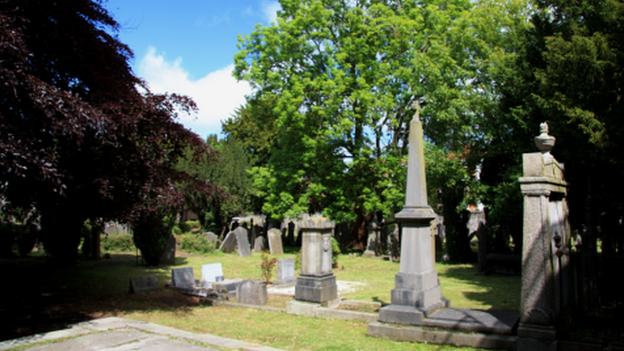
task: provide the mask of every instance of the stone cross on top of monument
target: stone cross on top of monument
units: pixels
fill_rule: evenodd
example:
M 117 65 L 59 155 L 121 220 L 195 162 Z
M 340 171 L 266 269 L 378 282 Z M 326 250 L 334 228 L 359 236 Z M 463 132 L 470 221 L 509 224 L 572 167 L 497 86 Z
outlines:
M 413 120 L 418 121 L 420 121 L 420 115 L 421 107 L 418 101 L 416 99 L 411 106 L 412 109 L 416 110 L 416 111 L 413 117 Z

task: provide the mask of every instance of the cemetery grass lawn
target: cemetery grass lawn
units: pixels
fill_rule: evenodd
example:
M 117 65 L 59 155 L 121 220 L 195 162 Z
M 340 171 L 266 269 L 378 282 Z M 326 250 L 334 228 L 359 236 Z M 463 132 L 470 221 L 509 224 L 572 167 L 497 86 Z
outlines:
M 222 263 L 225 278 L 260 278 L 260 254 L 254 252 L 252 257 L 240 257 L 236 254 L 217 253 L 205 256 L 179 253 L 174 266 L 151 267 L 138 264 L 134 253 L 112 254 L 112 258 L 98 261 L 81 261 L 71 266 L 58 266 L 51 264 L 43 257 L 0 259 L 7 282 L 20 282 L 2 290 L 0 301 L 0 341 L 63 328 L 70 324 L 96 318 L 114 316 L 149 321 L 198 333 L 208 333 L 291 350 L 325 349 L 432 350 L 453 349 L 446 346 L 424 345 L 394 342 L 366 336 L 366 323 L 347 321 L 318 319 L 289 315 L 285 313 L 226 307 L 209 307 L 200 305 L 198 298 L 183 295 L 168 289 L 146 294 L 128 294 L 129 278 L 149 274 L 156 274 L 162 286 L 171 280 L 171 268 L 192 267 L 196 278 L 201 279 L 201 265 L 209 263 Z M 520 277 L 476 275 L 476 267 L 472 265 L 456 265 L 436 264 L 444 296 L 451 300 L 451 306 L 480 309 L 518 310 L 520 303 Z M 376 258 L 366 258 L 341 255 L 334 273 L 339 281 L 356 282 L 353 291 L 340 294 L 342 298 L 390 303 L 390 292 L 394 287 L 394 275 L 399 271 L 399 264 Z M 269 305 L 283 308 L 291 298 L 271 296 Z M 295 253 L 275 256 L 279 258 L 294 257 Z

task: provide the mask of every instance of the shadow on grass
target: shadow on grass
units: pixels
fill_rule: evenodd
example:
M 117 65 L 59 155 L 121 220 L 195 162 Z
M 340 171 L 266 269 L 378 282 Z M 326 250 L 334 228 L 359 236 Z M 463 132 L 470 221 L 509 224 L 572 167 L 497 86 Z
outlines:
M 113 254 L 111 259 L 95 261 L 79 261 L 72 265 L 57 265 L 42 257 L 0 259 L 0 268 L 3 272 L 4 283 L 0 295 L 0 340 L 4 340 L 66 328 L 68 325 L 97 318 L 121 315 L 135 311 L 175 311 L 181 313 L 188 313 L 192 307 L 199 305 L 198 298 L 184 295 L 164 288 L 164 284 L 170 281 L 170 269 L 187 264 L 187 258 L 177 256 L 175 265 L 155 267 L 137 264 L 135 254 L 128 254 Z M 163 288 L 155 293 L 129 294 L 129 278 L 149 274 L 156 274 Z
M 519 311 L 520 307 L 521 287 L 521 276 L 492 275 L 478 275 L 476 265 L 469 265 L 465 264 L 459 265 L 443 264 L 439 270 L 438 275 L 447 279 L 447 284 L 457 281 L 464 285 L 472 285 L 480 291 L 463 291 L 462 295 L 468 300 L 491 306 L 491 310 L 512 311 Z

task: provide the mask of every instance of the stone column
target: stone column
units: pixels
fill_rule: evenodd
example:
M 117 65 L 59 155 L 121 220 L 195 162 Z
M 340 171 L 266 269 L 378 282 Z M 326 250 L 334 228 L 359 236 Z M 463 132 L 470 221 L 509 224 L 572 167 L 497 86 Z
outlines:
M 325 218 L 311 218 L 303 223 L 301 228 L 302 242 L 301 274 L 297 279 L 295 290 L 295 298 L 296 300 L 320 303 L 324 305 L 332 305 L 337 303 L 338 293 L 335 277 L 332 272 L 332 255 L 331 234 L 335 226 Z
M 534 351 L 545 350 L 557 350 L 555 323 L 557 313 L 568 303 L 567 295 L 570 229 L 569 231 L 567 207 L 565 200 L 567 185 L 563 178 L 563 166 L 557 162 L 549 152 L 555 144 L 555 138 L 548 135 L 548 126 L 544 122 L 541 126 L 541 135 L 535 138 L 536 143 L 541 152 L 523 154 L 523 177 L 519 179 L 524 200 L 523 237 L 522 288 L 521 310 L 517 349 Z
M 402 231 L 400 269 L 395 278 L 395 288 L 391 293 L 391 305 L 381 308 L 379 318 L 381 322 L 414 325 L 420 325 L 427 316 L 437 309 L 449 306 L 449 301 L 443 298 L 437 274 L 434 268 L 430 224 L 436 216 L 427 202 L 427 194 L 424 159 L 424 146 L 422 130 L 422 124 L 419 119 L 420 106 L 416 103 L 416 113 L 410 124 L 410 132 L 407 183 L 405 207 L 395 217 L 402 222 Z

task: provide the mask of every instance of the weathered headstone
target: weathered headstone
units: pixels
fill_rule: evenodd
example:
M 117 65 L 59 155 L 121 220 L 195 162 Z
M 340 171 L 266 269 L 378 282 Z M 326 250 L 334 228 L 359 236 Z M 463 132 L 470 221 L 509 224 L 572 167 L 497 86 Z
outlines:
M 274 286 L 282 286 L 280 287 L 294 285 L 296 280 L 295 279 L 295 265 L 294 258 L 285 258 L 281 259 L 278 259 L 277 266 L 277 278 L 273 281 Z
M 104 232 L 108 235 L 130 234 L 131 234 L 131 230 L 129 225 L 115 222 L 108 222 L 104 224 Z
M 236 235 L 238 252 L 240 257 L 247 257 L 251 256 L 251 249 L 250 244 L 248 240 L 248 230 L 241 226 L 235 229 L 233 233 Z
M 295 236 L 296 226 L 294 222 L 290 221 L 287 226 L 288 230 L 287 239 L 289 245 L 294 245 L 295 241 Z
M 373 221 L 369 223 L 368 230 L 368 234 L 367 247 L 365 251 L 362 256 L 365 257 L 372 257 L 380 255 L 380 247 L 381 239 L 380 241 L 381 232 L 380 227 Z
M 216 243 L 218 240 L 218 236 L 212 232 L 206 232 L 204 234 L 209 242 L 214 243 Z
M 165 250 L 162 255 L 159 262 L 160 264 L 171 265 L 175 264 L 176 238 L 172 235 L 170 235 Z
M 256 252 L 261 252 L 265 250 L 266 248 L 266 239 L 262 236 L 258 236 L 255 241 L 253 251 Z
M 389 243 L 389 250 L 390 258 L 392 262 L 400 262 L 401 247 L 400 242 L 400 229 L 399 225 L 395 225 L 395 228 L 391 234 L 390 234 L 388 239 Z
M 421 325 L 426 316 L 432 313 L 439 308 L 448 307 L 449 301 L 443 298 L 437 274 L 435 270 L 431 236 L 431 221 L 435 218 L 435 214 L 427 202 L 427 191 L 425 175 L 424 145 L 421 121 L 419 119 L 420 106 L 416 101 L 414 105 L 416 112 L 410 124 L 406 198 L 404 207 L 395 217 L 402 222 L 401 256 L 399 273 L 395 274 L 395 287 L 391 292 L 391 305 L 379 309 L 379 321 L 386 323 L 413 325 Z
M 137 277 L 130 278 L 130 293 L 138 293 L 154 291 L 159 290 L 160 286 L 157 278 L 155 274 L 146 275 Z
M 273 255 L 279 255 L 283 254 L 283 249 L 282 242 L 281 233 L 282 232 L 277 229 L 270 229 L 268 232 L 268 240 L 270 252 Z
M 202 275 L 201 286 L 205 288 L 212 288 L 214 282 L 221 281 L 224 279 L 222 267 L 221 263 L 215 263 L 209 264 L 202 265 Z
M 196 285 L 192 266 L 183 268 L 172 269 L 172 286 L 180 288 L 194 288 Z
M 237 288 L 237 302 L 242 304 L 257 305 L 263 305 L 267 304 L 268 300 L 267 292 L 267 288 L 265 283 L 256 279 L 251 280 L 245 280 L 240 283 Z
M 221 245 L 219 250 L 223 251 L 225 253 L 230 253 L 236 250 L 237 242 L 236 234 L 232 231 L 227 234 Z

